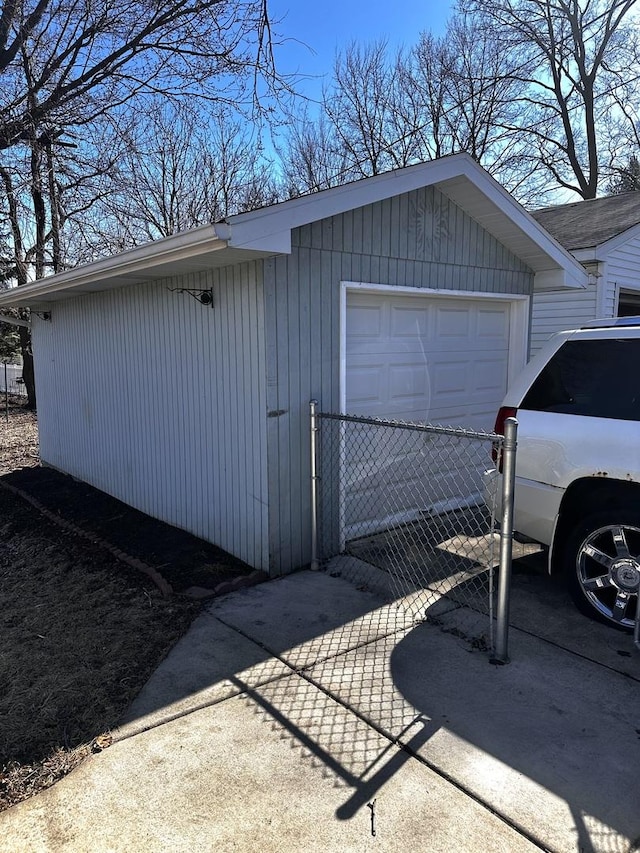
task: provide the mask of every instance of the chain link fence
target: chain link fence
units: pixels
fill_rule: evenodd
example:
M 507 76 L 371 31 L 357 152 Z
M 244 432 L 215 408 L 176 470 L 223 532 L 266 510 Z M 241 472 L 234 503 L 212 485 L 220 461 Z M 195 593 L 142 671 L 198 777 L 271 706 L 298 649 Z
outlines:
M 17 364 L 10 364 L 2 362 L 0 365 L 0 391 L 4 396 L 5 394 L 22 397 L 26 395 L 26 387 L 22 377 L 22 366 Z
M 511 530 L 500 530 L 503 502 L 500 489 L 485 489 L 483 474 L 492 465 L 491 456 L 503 453 L 504 438 L 494 433 L 318 412 L 312 403 L 312 445 L 315 564 L 362 586 L 372 587 L 398 601 L 417 619 L 427 619 L 467 639 L 476 647 L 495 652 L 497 634 L 500 655 L 506 659 L 506 624 L 496 629 L 497 570 L 502 561 L 510 572 Z M 508 618 L 508 598 L 502 599 L 503 620 Z

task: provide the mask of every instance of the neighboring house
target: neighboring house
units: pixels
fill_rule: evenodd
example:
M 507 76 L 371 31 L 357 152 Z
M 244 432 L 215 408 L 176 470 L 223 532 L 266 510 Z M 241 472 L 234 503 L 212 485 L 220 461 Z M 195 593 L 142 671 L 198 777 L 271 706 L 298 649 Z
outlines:
M 563 246 L 584 265 L 590 276 L 590 282 L 586 289 L 570 292 L 566 290 L 534 294 L 532 311 L 531 352 L 532 356 L 553 333 L 573 327 L 587 320 L 640 314 L 640 192 L 632 192 L 598 199 L 588 200 L 533 211 L 532 216 Z
M 531 295 L 538 291 L 583 288 L 588 280 L 583 268 L 501 187 L 467 155 L 461 154 L 395 171 L 244 214 L 151 243 L 0 295 L 0 305 L 31 305 L 42 461 L 113 495 L 147 513 L 210 540 L 252 565 L 278 575 L 308 563 L 310 556 L 310 472 L 309 401 L 316 397 L 321 409 L 491 428 L 508 381 L 526 363 Z

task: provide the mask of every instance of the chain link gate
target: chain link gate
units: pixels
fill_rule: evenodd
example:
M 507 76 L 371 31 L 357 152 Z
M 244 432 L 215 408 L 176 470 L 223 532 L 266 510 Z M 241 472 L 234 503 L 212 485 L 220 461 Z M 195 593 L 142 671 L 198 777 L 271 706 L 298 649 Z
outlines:
M 407 608 L 412 616 L 434 622 L 491 652 L 493 661 L 504 663 L 508 660 L 508 620 L 512 540 L 513 481 L 515 468 L 516 422 L 510 418 L 504 437 L 493 433 L 424 424 L 408 423 L 316 411 L 316 402 L 311 402 L 312 523 L 312 568 L 323 567 L 360 585 L 374 585 Z M 491 464 L 492 450 L 504 472 L 494 488 L 485 488 L 482 475 Z

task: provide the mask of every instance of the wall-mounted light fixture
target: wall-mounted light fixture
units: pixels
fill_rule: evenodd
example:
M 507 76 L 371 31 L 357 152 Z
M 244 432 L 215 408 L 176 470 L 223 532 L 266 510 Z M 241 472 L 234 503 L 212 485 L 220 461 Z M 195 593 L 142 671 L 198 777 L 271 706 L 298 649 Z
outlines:
M 206 289 L 175 288 L 174 288 L 168 288 L 171 292 L 186 293 L 190 295 L 204 306 L 213 306 L 213 292 L 212 288 Z
M 46 311 L 40 312 L 31 310 L 33 311 L 30 312 L 44 321 L 50 322 L 52 318 L 51 312 Z

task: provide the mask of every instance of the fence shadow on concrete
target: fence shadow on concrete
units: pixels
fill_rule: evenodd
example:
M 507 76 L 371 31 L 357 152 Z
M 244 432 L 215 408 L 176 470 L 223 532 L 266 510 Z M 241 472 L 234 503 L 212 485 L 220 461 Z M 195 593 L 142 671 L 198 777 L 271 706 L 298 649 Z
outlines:
M 413 760 L 517 828 L 523 835 L 552 849 L 628 851 L 630 840 L 640 834 L 640 816 L 632 806 L 640 746 L 632 726 L 638 683 L 521 631 L 516 636 L 517 659 L 508 667 L 490 667 L 487 657 L 453 631 L 447 633 L 414 617 L 402 601 L 383 604 L 376 594 L 325 574 L 307 572 L 260 586 L 218 601 L 196 622 L 187 648 L 174 650 L 132 708 L 120 738 L 224 701 L 241 702 L 266 726 L 265 737 L 275 735 L 294 750 L 305 767 L 317 770 L 318 782 L 345 791 L 335 815 L 347 821 L 366 808 Z

